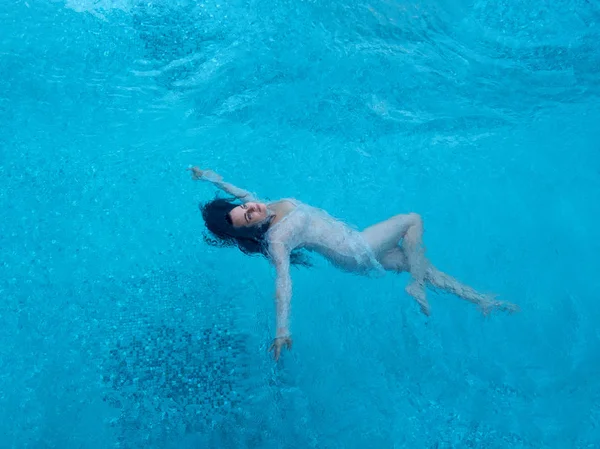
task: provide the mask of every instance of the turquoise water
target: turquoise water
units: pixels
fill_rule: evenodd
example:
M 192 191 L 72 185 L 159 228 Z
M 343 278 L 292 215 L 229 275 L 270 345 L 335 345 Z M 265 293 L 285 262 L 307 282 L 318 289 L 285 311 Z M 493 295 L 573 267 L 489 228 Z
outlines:
M 0 6 L 0 294 L 0 448 L 600 448 L 600 343 L 598 205 L 600 201 L 600 7 L 593 1 L 317 1 L 272 1 L 5 0 Z M 318 259 L 316 268 L 294 270 L 293 347 L 276 366 L 266 352 L 274 328 L 273 273 L 265 260 L 206 245 L 198 204 L 213 197 L 211 186 L 192 182 L 185 170 L 189 163 L 212 168 L 233 183 L 272 198 L 291 196 L 324 209 L 360 228 L 397 213 L 415 211 L 424 216 L 429 257 L 439 268 L 476 287 L 520 304 L 520 315 L 483 318 L 473 306 L 446 294 L 430 295 L 433 316 L 426 320 L 404 291 L 405 275 L 370 280 L 339 272 Z

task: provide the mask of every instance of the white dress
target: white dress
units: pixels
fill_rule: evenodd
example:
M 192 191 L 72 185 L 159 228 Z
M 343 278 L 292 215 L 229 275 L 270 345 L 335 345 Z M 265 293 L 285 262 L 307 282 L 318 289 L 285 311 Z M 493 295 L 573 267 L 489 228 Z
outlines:
M 385 270 L 376 258 L 372 250 L 360 233 L 322 210 L 291 199 L 285 199 L 295 205 L 294 209 L 268 230 L 266 235 L 269 251 L 276 245 L 282 246 L 287 254 L 296 249 L 304 249 L 321 254 L 333 264 L 343 270 L 368 275 L 377 275 L 384 274 Z

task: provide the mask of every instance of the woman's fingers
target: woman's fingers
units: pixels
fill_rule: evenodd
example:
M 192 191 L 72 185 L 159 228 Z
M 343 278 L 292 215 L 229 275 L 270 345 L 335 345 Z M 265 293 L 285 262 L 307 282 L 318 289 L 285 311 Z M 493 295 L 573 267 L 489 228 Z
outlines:
M 280 349 L 276 342 L 273 342 L 270 347 L 269 350 L 269 352 L 273 351 L 274 359 L 277 361 L 279 357 Z
M 281 352 L 282 348 L 285 344 L 285 347 L 289 350 L 291 350 L 292 346 L 292 342 L 291 338 L 284 338 L 282 342 L 280 339 L 275 339 L 275 340 L 271 345 L 269 348 L 269 352 L 273 351 L 274 357 L 276 361 L 279 359 Z

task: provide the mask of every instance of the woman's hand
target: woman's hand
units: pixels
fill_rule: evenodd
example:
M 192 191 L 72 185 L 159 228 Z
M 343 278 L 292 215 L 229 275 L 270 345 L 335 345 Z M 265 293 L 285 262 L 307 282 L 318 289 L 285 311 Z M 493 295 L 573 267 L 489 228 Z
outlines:
M 217 174 L 211 170 L 203 170 L 196 166 L 190 167 L 187 169 L 192 172 L 192 178 L 195 180 L 208 180 L 213 182 L 217 182 L 222 180 L 221 176 Z
M 276 337 L 273 342 L 268 351 L 273 351 L 274 355 L 274 359 L 277 361 L 279 359 L 282 347 L 286 347 L 290 351 L 292 346 L 292 340 L 290 335 L 285 337 Z
M 191 171 L 192 174 L 192 178 L 195 180 L 199 180 L 201 179 L 203 175 L 203 171 L 196 166 L 192 167 L 188 167 L 187 171 L 188 170 Z

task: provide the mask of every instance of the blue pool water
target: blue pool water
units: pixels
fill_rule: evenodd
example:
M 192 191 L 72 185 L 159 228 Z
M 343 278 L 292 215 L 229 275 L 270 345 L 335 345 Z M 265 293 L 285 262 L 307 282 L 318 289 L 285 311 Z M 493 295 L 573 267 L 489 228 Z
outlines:
M 3 0 L 0 13 L 0 448 L 600 448 L 599 208 L 600 200 L 600 5 L 592 0 L 466 1 L 273 1 Z M 316 268 L 294 270 L 293 347 L 276 366 L 266 352 L 274 328 L 273 274 L 266 260 L 207 245 L 197 204 L 214 196 L 211 186 L 192 182 L 185 170 L 189 163 L 212 168 L 234 183 L 274 199 L 288 195 L 322 208 L 360 228 L 397 213 L 416 211 L 424 217 L 428 255 L 439 268 L 474 286 L 520 304 L 520 315 L 482 317 L 472 305 L 446 294 L 430 295 L 432 314 L 427 320 L 404 292 L 405 275 L 373 280 L 342 273 L 316 259 Z

